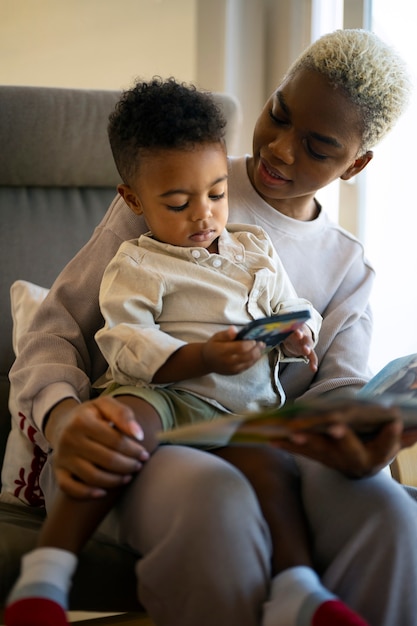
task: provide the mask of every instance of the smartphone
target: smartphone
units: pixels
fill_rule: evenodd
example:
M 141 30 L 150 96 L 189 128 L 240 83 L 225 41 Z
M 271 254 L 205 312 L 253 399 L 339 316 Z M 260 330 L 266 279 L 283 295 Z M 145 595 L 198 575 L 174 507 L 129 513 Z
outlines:
M 284 313 L 257 319 L 244 326 L 237 334 L 236 340 L 244 340 L 252 339 L 263 342 L 269 347 L 273 347 L 279 344 L 289 335 L 295 330 L 304 324 L 311 316 L 310 311 L 307 309 L 288 313 Z

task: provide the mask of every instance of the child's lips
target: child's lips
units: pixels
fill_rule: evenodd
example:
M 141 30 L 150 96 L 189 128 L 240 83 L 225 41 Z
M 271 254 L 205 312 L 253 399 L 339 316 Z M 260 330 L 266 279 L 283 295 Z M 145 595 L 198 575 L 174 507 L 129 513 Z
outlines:
M 195 233 L 190 236 L 190 239 L 197 242 L 203 242 L 212 239 L 215 232 L 215 230 L 213 229 L 207 229 L 203 231 L 199 231 Z

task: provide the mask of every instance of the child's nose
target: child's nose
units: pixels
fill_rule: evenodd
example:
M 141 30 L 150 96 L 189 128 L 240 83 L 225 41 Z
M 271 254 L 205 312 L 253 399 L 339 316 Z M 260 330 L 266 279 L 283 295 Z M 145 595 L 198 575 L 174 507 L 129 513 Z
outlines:
M 203 220 L 210 216 L 212 212 L 211 207 L 211 203 L 209 199 L 201 199 L 195 203 L 195 205 L 193 208 L 192 217 L 193 221 Z

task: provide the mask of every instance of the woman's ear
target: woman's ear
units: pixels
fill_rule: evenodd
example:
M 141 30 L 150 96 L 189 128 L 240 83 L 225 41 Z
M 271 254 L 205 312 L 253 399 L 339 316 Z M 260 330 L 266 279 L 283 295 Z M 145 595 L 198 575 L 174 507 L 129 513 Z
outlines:
M 339 177 L 343 180 L 348 180 L 356 175 L 365 168 L 368 163 L 372 160 L 373 156 L 373 152 L 368 150 L 365 154 L 357 158 L 351 166 Z
M 129 207 L 135 214 L 140 215 L 143 213 L 141 203 L 137 195 L 128 185 L 124 184 L 120 184 L 117 188 L 118 193 L 120 194 L 126 203 Z

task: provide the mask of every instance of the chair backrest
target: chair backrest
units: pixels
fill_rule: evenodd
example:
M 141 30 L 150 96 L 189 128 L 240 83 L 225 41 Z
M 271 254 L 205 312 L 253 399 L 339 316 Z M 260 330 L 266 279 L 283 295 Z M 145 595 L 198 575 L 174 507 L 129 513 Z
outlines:
M 120 91 L 70 89 L 17 86 L 0 86 L 0 316 L 1 322 L 0 345 L 0 466 L 10 423 L 8 408 L 9 381 L 8 373 L 14 358 L 12 346 L 12 323 L 9 292 L 11 284 L 18 279 L 26 280 L 49 288 L 60 271 L 88 239 L 94 228 L 106 211 L 115 194 L 120 179 L 113 162 L 106 131 L 108 117 L 120 95 Z M 233 97 L 219 93 L 214 96 L 223 109 L 227 120 L 226 142 L 230 153 L 234 151 L 241 120 L 239 103 Z

